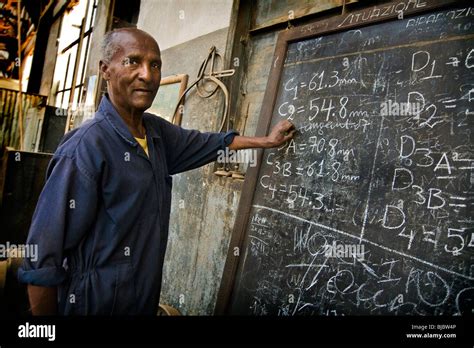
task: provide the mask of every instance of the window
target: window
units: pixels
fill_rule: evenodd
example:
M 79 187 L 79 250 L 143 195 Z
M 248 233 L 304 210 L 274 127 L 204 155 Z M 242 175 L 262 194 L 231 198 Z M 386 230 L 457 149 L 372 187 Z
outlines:
M 85 97 L 83 95 L 85 75 L 94 22 L 97 6 L 97 0 L 76 0 L 76 4 L 71 11 L 63 16 L 61 26 L 58 42 L 58 55 L 55 67 L 52 93 L 53 103 L 56 107 L 61 108 L 75 110 L 79 108 Z

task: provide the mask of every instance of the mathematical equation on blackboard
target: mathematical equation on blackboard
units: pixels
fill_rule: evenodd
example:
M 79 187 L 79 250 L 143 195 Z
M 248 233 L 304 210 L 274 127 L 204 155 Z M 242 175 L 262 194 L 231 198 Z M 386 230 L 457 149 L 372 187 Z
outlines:
M 233 306 L 242 313 L 284 315 L 307 314 L 332 315 L 357 314 L 463 314 L 472 311 L 474 298 L 474 147 L 472 136 L 474 121 L 474 28 L 471 24 L 474 11 L 468 7 L 459 18 L 452 18 L 445 12 L 435 13 L 436 23 L 412 18 L 289 44 L 271 124 L 283 119 L 291 120 L 298 130 L 296 137 L 283 147 L 265 151 L 258 178 L 247 235 L 245 261 Z M 347 257 L 348 246 L 358 253 L 358 257 Z

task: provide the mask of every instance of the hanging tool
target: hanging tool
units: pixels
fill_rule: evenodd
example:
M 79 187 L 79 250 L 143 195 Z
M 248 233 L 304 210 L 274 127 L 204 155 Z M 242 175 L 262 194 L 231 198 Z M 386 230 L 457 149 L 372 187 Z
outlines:
M 217 63 L 217 59 L 222 59 L 221 55 L 217 53 L 216 47 L 212 46 L 207 57 L 202 63 L 198 72 L 197 79 L 184 92 L 179 99 L 174 111 L 172 122 L 174 123 L 174 119 L 185 95 L 196 85 L 198 95 L 203 98 L 209 98 L 214 95 L 218 88 L 221 88 L 224 95 L 224 111 L 221 124 L 218 129 L 218 132 L 222 132 L 225 125 L 225 130 L 228 131 L 230 126 L 229 107 L 230 102 L 228 89 L 223 82 L 218 79 L 220 78 L 234 75 L 236 69 L 230 69 L 218 71 L 214 70 Z M 215 175 L 228 177 L 232 175 L 227 163 L 223 163 L 214 173 Z M 206 91 L 200 84 L 206 83 L 208 79 L 217 85 L 210 91 Z M 208 68 L 209 62 L 210 63 L 209 70 Z
M 221 124 L 219 127 L 218 132 L 223 132 L 225 124 L 228 132 L 230 123 L 229 112 L 229 94 L 226 85 L 218 79 L 220 78 L 234 75 L 236 69 L 230 69 L 219 71 L 214 71 L 217 58 L 222 59 L 221 55 L 217 51 L 216 47 L 212 46 L 207 57 L 202 63 L 198 72 L 197 78 L 184 92 L 179 99 L 174 111 L 172 123 L 174 122 L 174 118 L 181 103 L 186 94 L 196 85 L 198 95 L 203 98 L 210 98 L 217 90 L 220 86 L 224 94 L 225 99 L 224 112 Z M 204 90 L 199 84 L 207 81 L 205 80 L 210 80 L 216 84 L 215 88 L 209 92 Z M 206 71 L 210 62 L 209 72 Z

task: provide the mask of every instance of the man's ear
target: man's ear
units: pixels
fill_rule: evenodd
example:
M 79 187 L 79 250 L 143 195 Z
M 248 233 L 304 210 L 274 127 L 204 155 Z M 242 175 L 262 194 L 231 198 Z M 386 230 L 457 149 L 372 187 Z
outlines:
M 99 70 L 101 74 L 103 79 L 107 81 L 109 80 L 110 76 L 109 67 L 106 61 L 100 60 L 99 65 Z

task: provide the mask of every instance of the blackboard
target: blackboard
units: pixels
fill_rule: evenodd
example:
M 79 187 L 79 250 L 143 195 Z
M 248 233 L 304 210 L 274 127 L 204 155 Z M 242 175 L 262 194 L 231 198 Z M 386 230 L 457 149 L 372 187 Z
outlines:
M 455 315 L 472 313 L 474 297 L 474 145 L 472 139 L 474 112 L 474 9 L 465 2 L 397 1 L 284 31 L 279 35 L 261 114 L 258 134 L 264 134 L 281 119 L 290 119 L 299 131 L 293 141 L 281 148 L 260 152 L 258 167 L 250 170 L 246 179 L 217 304 L 216 313 L 259 315 Z

